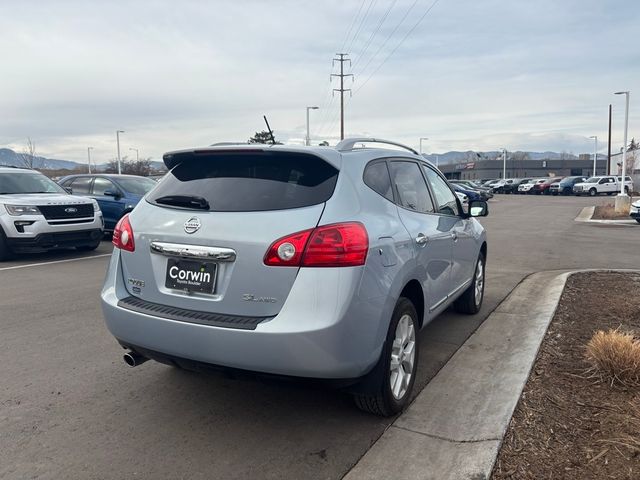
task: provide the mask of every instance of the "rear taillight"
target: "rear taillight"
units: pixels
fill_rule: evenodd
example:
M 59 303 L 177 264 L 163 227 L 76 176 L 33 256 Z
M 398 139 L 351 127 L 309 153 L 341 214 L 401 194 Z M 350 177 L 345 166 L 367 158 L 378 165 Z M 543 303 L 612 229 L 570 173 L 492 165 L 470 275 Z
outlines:
M 322 226 L 290 235 L 277 240 L 270 246 L 264 259 L 265 264 L 271 266 L 338 267 L 363 265 L 365 263 L 369 245 L 367 232 L 363 224 L 356 222 L 349 222 Z
M 134 234 L 129 219 L 129 214 L 126 214 L 120 219 L 116 225 L 112 235 L 112 242 L 116 248 L 132 252 L 135 250 Z

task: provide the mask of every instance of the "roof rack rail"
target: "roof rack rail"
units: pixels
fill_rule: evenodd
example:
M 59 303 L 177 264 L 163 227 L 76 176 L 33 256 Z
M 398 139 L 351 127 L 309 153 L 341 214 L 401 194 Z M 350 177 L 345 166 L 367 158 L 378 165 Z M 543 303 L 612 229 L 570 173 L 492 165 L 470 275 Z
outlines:
M 420 154 L 414 149 L 410 147 L 403 144 L 392 141 L 377 138 L 361 137 L 354 137 L 345 139 L 338 143 L 335 148 L 339 151 L 352 151 L 357 143 L 379 143 L 391 145 L 395 146 L 400 147 L 409 151 L 416 155 Z

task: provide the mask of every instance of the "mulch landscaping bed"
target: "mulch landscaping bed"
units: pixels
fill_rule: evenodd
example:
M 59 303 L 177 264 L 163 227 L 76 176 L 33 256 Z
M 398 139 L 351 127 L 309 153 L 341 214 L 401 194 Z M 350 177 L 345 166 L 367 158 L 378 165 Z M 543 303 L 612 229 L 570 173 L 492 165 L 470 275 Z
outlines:
M 596 331 L 619 328 L 640 333 L 640 275 L 625 273 L 578 273 L 570 277 L 520 400 L 516 408 L 494 468 L 492 479 L 636 479 L 640 478 L 640 389 L 612 386 L 588 371 L 590 366 L 585 359 L 585 346 Z

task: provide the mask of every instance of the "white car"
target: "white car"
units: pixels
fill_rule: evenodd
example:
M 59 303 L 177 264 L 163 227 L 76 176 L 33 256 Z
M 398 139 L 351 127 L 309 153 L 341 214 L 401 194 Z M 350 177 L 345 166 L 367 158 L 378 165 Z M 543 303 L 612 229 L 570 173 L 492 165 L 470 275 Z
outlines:
M 620 185 L 622 178 L 621 176 L 594 176 L 589 178 L 584 182 L 576 183 L 573 188 L 573 193 L 577 196 L 586 194 L 593 196 L 604 193 L 611 195 L 621 190 Z M 625 181 L 625 191 L 628 195 L 633 189 L 633 183 L 631 177 L 626 176 Z
M 536 178 L 538 179 L 533 179 L 528 182 L 519 185 L 518 188 L 518 193 L 521 194 L 528 194 L 533 188 L 535 184 L 545 183 L 544 182 L 548 179 L 546 178 Z
M 97 201 L 84 197 L 70 195 L 66 190 L 44 175 L 33 170 L 9 167 L 0 167 L 0 261 L 9 258 L 12 254 L 20 252 L 40 252 L 62 247 L 74 247 L 79 250 L 92 250 L 98 247 L 103 236 L 104 221 Z
M 637 201 L 631 204 L 630 211 L 630 216 L 634 219 L 639 223 L 640 223 L 640 200 L 637 200 Z

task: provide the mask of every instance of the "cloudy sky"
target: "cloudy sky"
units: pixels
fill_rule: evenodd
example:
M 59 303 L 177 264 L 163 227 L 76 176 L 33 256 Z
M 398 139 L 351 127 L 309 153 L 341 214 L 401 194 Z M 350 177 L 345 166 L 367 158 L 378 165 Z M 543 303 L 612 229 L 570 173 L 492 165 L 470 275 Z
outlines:
M 631 89 L 630 136 L 640 137 L 640 2 L 633 0 L 441 0 L 285 0 L 135 1 L 3 0 L 0 4 L 0 146 L 22 150 L 28 136 L 36 143 L 38 155 L 85 162 L 87 145 L 93 147 L 92 157 L 100 163 L 116 157 L 115 130 L 122 129 L 121 153 L 136 156 L 129 148 L 138 148 L 141 156 L 158 159 L 164 151 L 222 141 L 244 140 L 264 127 L 262 115 L 266 113 L 279 141 L 301 144 L 305 133 L 305 106 L 318 105 L 322 109 L 311 112 L 312 139 L 335 142 L 339 135 L 338 98 L 331 95 L 332 58 L 337 51 L 349 52 L 355 79 L 346 83 L 354 92 L 346 101 L 346 135 L 369 135 L 399 140 L 417 147 L 419 137 L 429 137 L 423 148 L 428 152 L 495 149 L 585 152 L 593 150 L 589 135 L 598 135 L 606 152 L 608 104 L 614 103 L 613 150 L 621 147 L 625 100 L 612 92 Z

